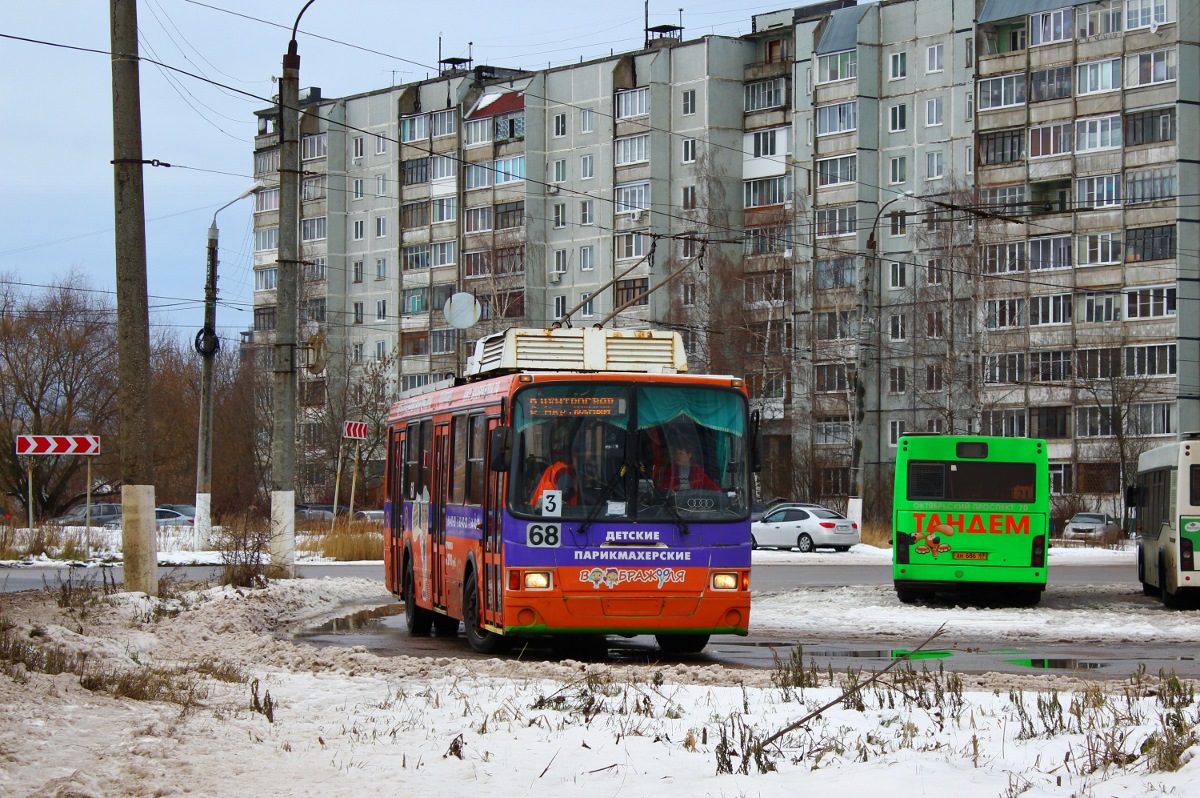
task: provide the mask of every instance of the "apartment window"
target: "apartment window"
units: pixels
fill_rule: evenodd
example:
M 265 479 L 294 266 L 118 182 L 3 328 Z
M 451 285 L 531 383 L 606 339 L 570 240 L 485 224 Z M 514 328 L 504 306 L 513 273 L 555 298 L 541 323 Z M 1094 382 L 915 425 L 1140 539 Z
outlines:
M 494 164 L 495 172 L 495 184 L 500 185 L 524 180 L 525 156 L 516 156 L 509 158 L 496 159 Z
M 647 305 L 649 282 L 648 278 L 618 280 L 615 286 L 615 305 L 620 306 L 632 300 L 634 305 Z
M 303 219 L 302 218 L 300 230 L 302 242 L 308 242 L 326 239 L 327 224 L 327 220 L 325 216 Z
M 594 127 L 594 113 L 592 109 L 580 109 L 580 133 L 589 133 L 593 131 Z
M 857 76 L 857 52 L 853 50 L 818 56 L 817 83 L 825 83 L 851 79 Z
M 928 364 L 926 367 L 926 372 L 925 391 L 934 392 L 942 391 L 944 387 L 944 370 L 941 364 Z
M 1029 37 L 1031 46 L 1036 46 L 1070 40 L 1073 36 L 1073 9 L 1068 8 L 1030 15 Z
M 1131 30 L 1158 25 L 1173 21 L 1172 9 L 1169 0 L 1126 0 L 1126 29 Z
M 1174 48 L 1166 49 L 1130 55 L 1126 57 L 1126 73 L 1129 78 L 1128 85 L 1132 87 L 1175 81 L 1176 77 L 1176 52 Z
M 752 208 L 779 205 L 787 201 L 790 195 L 790 175 L 746 181 L 744 183 L 744 208 Z
M 1092 406 L 1086 407 L 1076 407 L 1076 422 L 1075 426 L 1076 436 L 1080 438 L 1109 437 L 1115 434 L 1116 426 L 1114 422 L 1112 409 L 1108 407 L 1101 408 Z
M 856 130 L 857 124 L 857 101 L 852 101 L 821 106 L 816 109 L 817 123 L 817 136 L 846 132 Z
M 926 269 L 926 281 L 928 285 L 941 285 L 944 281 L 945 273 L 944 264 L 941 259 L 931 259 L 927 262 Z
M 815 393 L 844 393 L 849 391 L 854 381 L 853 370 L 845 364 L 819 364 L 814 368 L 815 384 Z
M 791 240 L 789 228 L 785 226 L 761 227 L 747 228 L 743 233 L 744 252 L 745 256 L 766 255 L 791 255 Z
M 906 115 L 906 104 L 890 105 L 889 112 L 889 132 L 900 132 L 906 130 L 907 126 Z
M 383 280 L 387 278 L 387 261 L 386 257 L 376 258 L 375 271 L 375 280 Z
M 819 290 L 827 290 L 854 287 L 856 274 L 854 257 L 838 257 L 832 258 L 818 259 L 814 261 L 814 279 L 815 287 Z
M 304 280 L 316 282 L 327 280 L 327 264 L 325 256 L 313 258 L 304 262 Z
M 682 208 L 686 210 L 691 210 L 696 208 L 696 186 L 683 186 L 681 190 L 681 200 Z
M 365 269 L 363 260 L 359 259 L 353 262 L 352 267 L 352 279 L 354 283 L 362 283 Z
M 1035 158 L 1062 155 L 1073 151 L 1074 141 L 1074 131 L 1071 121 L 1049 125 L 1031 128 L 1029 132 L 1029 158 Z
M 1102 175 L 1094 177 L 1082 178 L 1077 179 L 1077 203 L 1079 208 L 1098 208 L 1116 206 L 1121 205 L 1120 180 L 1120 175 Z
M 1139 319 L 1171 317 L 1176 315 L 1176 288 L 1168 286 L 1160 286 L 1128 290 L 1125 294 L 1126 319 Z
M 595 223 L 594 210 L 594 201 L 590 200 L 584 200 L 580 202 L 580 225 L 591 225 Z
M 980 189 L 979 193 L 981 205 L 999 212 L 1023 212 L 1025 203 L 1025 185 L 1011 185 L 992 188 Z
M 1023 327 L 1025 323 L 1025 299 L 1018 297 L 986 300 L 986 326 L 988 330 L 1009 329 Z
M 944 337 L 944 314 L 942 310 L 926 312 L 926 338 L 931 339 L 940 339 Z
M 1026 100 L 1026 80 L 1024 74 L 1018 74 L 979 80 L 976 93 L 979 110 L 984 110 L 1007 107 L 1023 104 Z
M 1141 377 L 1166 376 L 1176 374 L 1176 346 L 1172 344 L 1130 346 L 1125 349 L 1125 377 Z
M 454 353 L 456 344 L 456 330 L 452 329 L 435 329 L 430 331 L 430 350 L 432 354 L 450 354 Z
M 275 290 L 277 285 L 278 270 L 276 266 L 271 268 L 259 269 L 254 270 L 255 280 L 255 291 L 270 290 Z
M 352 157 L 356 159 L 360 159 L 364 157 L 365 153 L 365 141 L 363 136 L 355 136 L 352 140 Z
M 560 113 L 553 116 L 553 137 L 558 138 L 565 137 L 567 133 L 567 115 L 564 113 Z
M 524 124 L 525 120 L 523 111 L 516 111 L 507 114 L 499 115 L 493 118 L 495 141 L 504 141 L 524 137 Z
M 457 199 L 453 197 L 434 198 L 430 203 L 431 209 L 432 223 L 441 223 L 455 221 L 457 218 Z
M 1089 94 L 1119 90 L 1121 86 L 1121 62 L 1120 58 L 1115 58 L 1081 64 L 1077 65 L 1076 93 L 1081 96 Z
M 1162 435 L 1173 434 L 1177 432 L 1177 427 L 1173 403 L 1165 402 L 1158 403 L 1142 403 L 1129 406 L 1130 413 L 1127 419 L 1131 432 L 1138 435 Z
M 303 181 L 301 193 L 301 199 L 304 201 L 310 201 L 324 198 L 326 195 L 326 176 L 323 175 L 318 177 L 307 178 Z
M 822 238 L 854 234 L 857 230 L 857 211 L 856 204 L 826 208 L 820 208 L 816 210 L 816 234 L 818 238 Z
M 649 89 L 644 87 L 630 90 L 618 91 L 615 96 L 616 112 L 617 119 L 624 119 L 648 115 L 649 111 Z
M 847 416 L 822 416 L 813 424 L 814 438 L 814 444 L 849 444 L 852 440 L 851 426 Z
M 553 161 L 552 168 L 552 183 L 562 183 L 566 181 L 567 177 L 567 161 L 564 159 L 558 159 Z
M 1102 0 L 1080 10 L 1079 33 L 1080 37 L 1090 37 L 1120 32 L 1122 27 L 1122 16 L 1121 7 L 1123 0 Z
M 790 128 L 776 128 L 776 129 L 757 131 L 746 134 L 745 139 L 749 144 L 750 153 L 756 158 L 775 156 L 785 151 L 790 152 Z M 779 147 L 782 140 L 785 145 L 784 149 Z
M 649 181 L 632 183 L 617 184 L 614 189 L 615 210 L 617 214 L 634 212 L 649 209 Z
M 907 222 L 909 214 L 905 211 L 899 211 L 889 214 L 889 232 L 892 237 L 898 237 L 908 235 Z
M 496 204 L 494 211 L 494 229 L 499 230 L 522 226 L 524 222 L 524 201 Z
M 470 190 L 488 187 L 492 185 L 493 177 L 494 173 L 491 160 L 477 164 L 466 164 L 464 171 L 464 184 L 466 189 Z
M 1125 202 L 1130 203 L 1143 203 L 1175 198 L 1177 194 L 1177 176 L 1176 167 L 1167 167 L 1128 171 L 1125 176 Z
M 889 180 L 891 184 L 903 183 L 907 180 L 906 169 L 906 157 L 904 156 L 890 158 L 889 163 Z
M 407 117 L 400 120 L 400 142 L 411 142 L 429 138 L 429 120 L 427 115 L 420 115 Z M 379 155 L 386 151 L 386 142 L 381 150 L 377 135 L 377 146 L 376 151 Z
M 1069 66 L 1059 66 L 1032 72 L 1029 79 L 1029 90 L 1031 102 L 1037 102 L 1070 97 L 1072 90 L 1072 78 L 1073 68 Z
M 587 292 L 580 293 L 580 301 L 582 305 L 579 313 L 585 318 L 594 316 L 594 303 L 591 297 L 591 294 Z
M 1176 226 L 1168 225 L 1144 228 L 1128 229 L 1124 252 L 1126 262 L 1172 259 L 1176 258 Z
M 457 174 L 457 168 L 458 162 L 456 158 L 445 156 L 432 156 L 430 160 L 430 178 L 435 181 L 454 178 Z
M 437 242 L 430 245 L 431 262 L 433 266 L 451 265 L 457 262 L 457 242 L 453 241 Z
M 1066 324 L 1070 323 L 1072 315 L 1072 296 L 1067 293 L 1029 297 L 1029 326 L 1037 326 Z
M 906 420 L 891 420 L 889 423 L 889 446 L 897 448 L 899 439 L 906 433 Z
M 926 48 L 926 73 L 933 73 L 942 72 L 944 68 L 943 51 L 944 53 L 944 45 L 940 44 L 936 44 Z
M 785 82 L 783 78 L 776 78 L 747 84 L 744 88 L 744 111 L 751 112 L 772 108 L 784 106 L 784 92 Z
M 696 92 L 693 88 L 687 90 L 683 90 L 681 94 L 682 98 L 682 115 L 691 115 L 695 114 L 697 109 L 696 104 Z
M 429 293 L 427 288 L 404 289 L 402 298 L 404 314 L 425 313 L 429 308 Z
M 1121 304 L 1119 295 L 1112 292 L 1087 292 L 1083 298 L 1083 322 L 1092 323 L 1103 323 L 1121 320 Z
M 525 270 L 525 247 L 521 246 L 500 248 L 495 251 L 493 261 L 496 274 L 523 274 Z M 523 309 L 515 315 L 523 315 Z
M 1121 363 L 1121 354 L 1118 348 L 1111 348 L 1085 349 L 1076 351 L 1076 373 L 1078 378 L 1086 380 L 1093 379 L 1110 379 L 1119 375 Z
M 457 132 L 457 119 L 455 110 L 450 109 L 442 111 L 431 113 L 429 124 L 431 136 L 435 138 L 452 135 Z
M 326 134 L 322 133 L 320 134 L 306 135 L 302 137 L 302 160 L 310 160 L 325 157 L 327 153 L 326 138 Z
M 276 307 L 272 306 L 258 307 L 254 308 L 253 323 L 254 330 L 259 332 L 272 331 L 276 329 L 277 321 Z
M 565 203 L 555 203 L 552 208 L 553 226 L 556 229 L 561 229 L 566 227 L 567 223 L 567 207 Z
M 1022 383 L 1025 378 L 1025 353 L 1002 353 L 985 357 L 984 364 L 985 382 L 992 384 Z
M 888 392 L 891 394 L 903 394 L 906 390 L 906 369 L 902 366 L 893 366 L 889 368 L 888 381 Z
M 974 101 L 972 92 L 965 92 L 964 113 L 964 117 L 965 121 L 970 122 L 974 120 Z
M 1120 232 L 1104 232 L 1079 235 L 1077 239 L 1077 263 L 1082 266 L 1118 263 L 1122 262 L 1124 258 L 1124 251 Z
M 484 232 L 492 229 L 492 210 L 491 206 L 481 206 L 483 207 L 470 208 L 466 209 L 465 216 L 465 232 L 471 233 L 476 232 Z
M 403 228 L 408 229 L 419 227 L 426 226 L 430 223 L 430 205 L 428 201 L 418 201 L 420 202 L 407 203 L 401 206 L 400 215 L 401 224 Z
M 425 157 L 408 160 L 402 162 L 402 181 L 404 185 L 412 185 L 429 182 L 429 158 Z
M 614 143 L 614 158 L 616 166 L 649 162 L 649 134 L 640 135 L 616 139 Z
M 939 179 L 944 176 L 944 157 L 942 151 L 931 151 L 926 153 L 927 163 L 926 177 L 928 180 Z
M 695 139 L 688 139 L 682 140 L 682 163 L 692 163 L 696 161 L 696 147 L 697 143 Z
M 852 338 L 850 311 L 825 311 L 814 314 L 814 324 L 816 339 L 821 340 L 840 340 Z
M 492 141 L 492 127 L 490 118 L 465 121 L 463 128 L 463 140 L 464 146 L 468 147 L 488 143 Z
M 365 237 L 365 220 L 354 220 L 352 227 L 352 236 L 353 240 L 363 240 Z
M 906 52 L 890 53 L 890 80 L 897 80 L 905 78 L 907 74 L 907 56 Z
M 384 216 L 378 216 L 374 218 L 376 223 L 375 238 L 383 238 L 387 236 L 387 218 Z
M 1070 406 L 1043 406 L 1029 408 L 1030 436 L 1038 438 L 1060 439 L 1069 437 L 1068 429 L 1069 425 Z M 1053 480 L 1055 465 L 1051 466 Z M 1061 468 L 1065 464 L 1057 464 Z
M 402 267 L 403 271 L 411 271 L 429 268 L 431 263 L 430 256 L 430 245 L 426 244 L 407 246 L 401 249 L 401 253 Z
M 357 200 L 363 199 L 365 195 L 365 181 L 361 178 L 354 178 L 352 181 L 352 199 Z
M 565 274 L 568 269 L 568 263 L 567 250 L 563 249 L 558 249 L 553 252 L 554 258 L 552 273 Z
M 984 245 L 984 274 L 1000 274 L 1024 271 L 1025 245 L 1024 241 L 1015 241 Z
M 857 166 L 855 154 L 832 158 L 817 160 L 818 183 L 821 187 L 854 183 L 857 178 Z
M 980 434 L 1005 437 L 1024 437 L 1026 428 L 1026 418 L 1024 409 L 1005 408 L 1001 409 L 984 410 L 981 414 L 981 425 Z
M 274 227 L 259 228 L 254 231 L 254 252 L 260 252 L 278 249 L 278 226 Z
M 387 317 L 387 299 L 381 299 L 376 301 L 376 321 L 386 321 Z
M 1028 244 L 1028 257 L 1029 269 L 1033 271 L 1071 268 L 1072 263 L 1071 254 L 1071 237 L 1067 235 L 1032 238 Z
M 906 288 L 907 284 L 907 264 L 902 261 L 892 261 L 889 267 L 889 287 L 894 290 Z
M 595 265 L 594 258 L 594 247 L 590 245 L 580 247 L 580 271 L 587 271 L 593 270 Z
M 1024 147 L 1025 133 L 1024 129 L 1013 129 L 984 133 L 979 136 L 979 149 L 981 164 L 992 165 L 1015 162 L 1024 159 Z M 1031 139 L 1034 131 L 1030 131 Z
M 585 155 L 580 157 L 580 179 L 590 179 L 594 177 L 594 156 L 590 155 Z
M 615 235 L 614 243 L 615 258 L 619 260 L 624 259 L 641 258 L 645 253 L 645 239 L 641 233 L 634 232 Z
M 1076 120 L 1076 152 L 1086 152 L 1120 148 L 1122 144 L 1122 119 L 1120 114 Z
M 926 127 L 939 126 L 943 124 L 943 99 L 939 97 L 935 98 L 931 98 L 926 101 Z
M 388 142 L 386 135 L 382 134 L 376 134 L 375 139 L 376 147 L 375 151 L 377 155 L 386 154 Z
M 1123 127 L 1125 143 L 1131 146 L 1136 145 L 1174 141 L 1176 137 L 1176 109 L 1172 107 L 1153 109 L 1126 114 Z
M 974 149 L 972 145 L 968 145 L 965 147 L 964 156 L 966 174 L 972 174 L 974 166 Z

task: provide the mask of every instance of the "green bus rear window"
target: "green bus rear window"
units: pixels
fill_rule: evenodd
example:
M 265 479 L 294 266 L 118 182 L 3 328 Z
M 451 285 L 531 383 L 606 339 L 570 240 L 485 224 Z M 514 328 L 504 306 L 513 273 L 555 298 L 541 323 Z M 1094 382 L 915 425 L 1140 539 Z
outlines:
M 907 498 L 912 501 L 935 500 L 970 502 L 1002 502 L 1028 503 L 1036 501 L 1036 466 L 1032 463 L 990 462 L 982 461 L 913 461 L 908 464 L 907 483 Z

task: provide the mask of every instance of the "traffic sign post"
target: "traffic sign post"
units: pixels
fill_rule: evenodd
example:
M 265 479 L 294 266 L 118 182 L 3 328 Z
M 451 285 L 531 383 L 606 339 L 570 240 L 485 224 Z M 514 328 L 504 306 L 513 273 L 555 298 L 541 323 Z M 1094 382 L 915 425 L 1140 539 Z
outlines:
M 356 484 L 357 465 L 359 449 L 359 443 L 367 437 L 368 427 L 367 422 L 353 421 L 344 421 L 342 440 L 339 444 L 339 450 L 337 470 L 335 480 L 335 490 L 333 508 L 333 521 L 331 521 L 331 534 L 337 514 L 344 443 L 346 439 L 356 440 L 354 460 L 355 464 L 354 477 L 352 484 L 349 510 L 350 520 L 353 520 L 353 510 L 354 492 Z
M 98 435 L 82 434 L 80 435 L 18 435 L 15 442 L 16 454 L 33 456 L 44 455 L 75 455 L 94 456 L 100 454 L 100 439 Z M 90 515 L 92 474 L 90 458 L 87 463 L 85 506 L 85 553 L 90 559 Z M 29 529 L 33 529 L 33 470 L 31 459 L 27 464 L 27 504 Z

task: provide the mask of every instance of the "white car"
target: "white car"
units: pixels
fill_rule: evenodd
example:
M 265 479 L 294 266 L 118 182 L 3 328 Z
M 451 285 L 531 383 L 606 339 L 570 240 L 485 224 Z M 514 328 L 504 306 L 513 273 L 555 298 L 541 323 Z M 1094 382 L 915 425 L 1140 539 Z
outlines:
M 752 548 L 767 547 L 785 549 L 797 548 L 802 552 L 811 552 L 820 547 L 832 548 L 837 551 L 846 551 L 862 539 L 857 525 L 838 513 L 825 507 L 814 505 L 799 506 L 786 505 L 773 508 L 758 521 L 751 523 Z

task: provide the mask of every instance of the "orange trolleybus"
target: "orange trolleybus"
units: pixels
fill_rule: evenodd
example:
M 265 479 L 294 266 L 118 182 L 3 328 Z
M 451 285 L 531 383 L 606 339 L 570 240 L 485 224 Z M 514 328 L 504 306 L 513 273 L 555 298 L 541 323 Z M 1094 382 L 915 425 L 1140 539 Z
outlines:
M 476 651 L 495 652 L 520 635 L 654 635 L 663 651 L 689 654 L 703 649 L 712 634 L 746 635 L 750 608 L 750 472 L 755 469 L 757 415 L 752 420 L 742 379 L 688 374 L 681 341 L 677 333 L 593 329 L 513 330 L 480 339 L 460 383 L 400 399 L 390 411 L 386 473 L 385 564 L 387 588 L 402 598 L 411 634 L 454 633 L 462 620 L 468 642 Z

